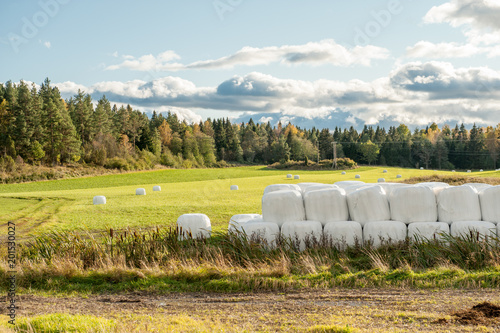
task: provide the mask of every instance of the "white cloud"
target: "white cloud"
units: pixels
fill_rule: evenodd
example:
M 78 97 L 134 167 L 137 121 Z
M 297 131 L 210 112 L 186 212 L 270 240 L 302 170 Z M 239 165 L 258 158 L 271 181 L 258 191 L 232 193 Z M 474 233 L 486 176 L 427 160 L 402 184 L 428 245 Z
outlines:
M 444 43 L 435 44 L 427 41 L 419 41 L 413 46 L 407 48 L 406 56 L 412 58 L 432 58 L 436 59 L 443 58 L 464 58 L 473 56 L 478 54 L 490 52 L 489 48 L 479 47 L 472 44 Z
M 144 110 L 176 111 L 189 121 L 199 121 L 199 117 L 194 110 L 228 111 L 238 113 L 253 114 L 255 119 L 266 121 L 271 117 L 275 120 L 283 120 L 300 119 L 318 127 L 332 116 L 349 124 L 359 124 L 363 122 L 374 124 L 390 121 L 399 121 L 409 125 L 423 125 L 433 122 L 473 122 L 494 124 L 498 122 L 497 112 L 500 108 L 500 72 L 486 67 L 456 68 L 448 62 L 429 61 L 431 62 L 413 62 L 399 65 L 385 77 L 369 82 L 359 80 L 343 81 L 323 80 L 311 81 L 283 79 L 256 72 L 241 76 L 236 76 L 222 82 L 217 87 L 198 87 L 193 82 L 177 77 L 169 76 L 148 82 L 139 80 L 124 82 L 115 81 L 99 82 L 87 88 L 87 92 L 91 93 L 94 99 L 99 99 L 104 93 L 113 103 L 132 104 Z M 56 84 L 66 94 L 86 88 L 71 82 Z
M 173 71 L 191 69 L 211 69 L 232 68 L 239 65 L 251 66 L 260 65 L 267 65 L 273 63 L 280 63 L 290 65 L 305 63 L 313 65 L 330 64 L 336 66 L 346 66 L 357 65 L 370 66 L 372 60 L 389 58 L 389 53 L 387 49 L 370 45 L 366 46 L 359 46 L 349 49 L 331 40 L 324 40 L 319 42 L 312 42 L 301 45 L 294 45 L 274 46 L 261 48 L 245 47 L 233 54 L 216 59 L 199 61 L 184 65 L 172 61 L 181 59 L 174 51 L 167 51 L 155 57 L 151 54 L 138 57 L 126 56 L 121 64 L 108 66 L 106 70 L 128 69 L 142 71 Z
M 268 117 L 262 116 L 258 121 L 262 123 L 266 123 L 272 121 L 273 119 L 272 117 Z
M 441 23 L 445 22 L 454 27 L 465 25 L 469 25 L 474 28 L 479 29 L 490 28 L 496 30 L 500 30 L 500 20 L 498 19 L 500 16 L 500 2 L 496 0 L 452 0 L 439 6 L 432 7 L 424 17 L 424 22 L 431 23 Z

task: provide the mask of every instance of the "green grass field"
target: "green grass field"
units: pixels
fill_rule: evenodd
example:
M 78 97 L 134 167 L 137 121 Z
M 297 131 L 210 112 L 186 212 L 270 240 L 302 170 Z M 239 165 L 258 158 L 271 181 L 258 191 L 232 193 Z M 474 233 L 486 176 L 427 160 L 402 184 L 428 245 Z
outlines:
M 16 221 L 19 236 L 36 234 L 54 230 L 77 230 L 82 229 L 93 230 L 150 227 L 160 225 L 174 225 L 179 216 L 186 213 L 204 213 L 210 217 L 214 231 L 226 230 L 230 216 L 237 214 L 261 212 L 261 196 L 266 185 L 279 183 L 320 182 L 331 183 L 342 180 L 354 180 L 355 174 L 360 174 L 362 181 L 373 182 L 382 177 L 389 181 L 396 181 L 396 175 L 400 174 L 404 177 L 398 181 L 417 176 L 463 174 L 467 173 L 381 167 L 364 167 L 347 171 L 347 175 L 341 175 L 341 171 L 305 171 L 271 170 L 261 166 L 219 169 L 164 170 L 51 181 L 17 184 L 0 185 L 0 222 L 3 227 L 8 220 Z M 92 198 L 96 195 L 104 195 L 107 199 L 107 205 L 92 205 Z M 482 177 L 500 177 L 500 172 L 486 171 L 471 174 Z M 147 196 L 136 196 L 134 190 L 139 187 L 146 188 Z M 300 174 L 300 180 L 286 179 L 286 173 Z M 152 192 L 153 185 L 161 185 L 162 192 Z M 239 191 L 229 191 L 232 184 L 239 185 Z M 388 172 L 382 173 L 385 168 Z

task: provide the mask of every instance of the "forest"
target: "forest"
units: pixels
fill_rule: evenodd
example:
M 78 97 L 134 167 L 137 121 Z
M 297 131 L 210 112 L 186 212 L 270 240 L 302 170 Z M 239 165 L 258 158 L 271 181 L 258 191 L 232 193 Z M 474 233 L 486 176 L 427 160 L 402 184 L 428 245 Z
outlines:
M 179 119 L 175 113 L 169 112 L 165 114 L 154 111 L 151 117 L 129 106 L 112 105 L 104 95 L 94 104 L 90 95 L 81 91 L 65 101 L 57 87 L 51 85 L 48 77 L 39 88 L 21 81 L 17 84 L 10 81 L 0 85 L 0 171 L 7 172 L 20 163 L 50 166 L 72 163 L 89 164 L 113 169 L 132 170 L 149 169 L 159 164 L 175 168 L 210 167 L 222 167 L 231 164 L 268 164 L 291 161 L 317 162 L 333 158 L 333 145 L 336 145 L 337 157 L 347 157 L 361 164 L 441 169 L 496 169 L 499 156 L 499 143 L 500 125 L 483 128 L 475 125 L 469 130 L 462 124 L 438 126 L 434 123 L 424 128 L 411 130 L 404 124 L 387 129 L 379 127 L 366 126 L 359 132 L 354 127 L 346 128 L 301 129 L 290 123 L 276 125 L 256 123 L 252 119 L 247 123 L 233 123 L 228 119 L 208 119 L 199 123 L 189 124 Z

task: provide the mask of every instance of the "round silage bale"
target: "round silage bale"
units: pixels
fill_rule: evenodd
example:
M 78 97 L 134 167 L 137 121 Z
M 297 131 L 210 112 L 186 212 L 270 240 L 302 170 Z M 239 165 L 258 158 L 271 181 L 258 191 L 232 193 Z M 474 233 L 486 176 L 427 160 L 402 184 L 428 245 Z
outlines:
M 478 194 L 476 190 L 469 186 L 457 186 L 453 187 L 444 188 L 437 196 L 438 216 L 438 221 L 449 223 L 460 221 L 476 221 L 481 220 L 481 212 Z
M 499 224 L 500 222 L 500 206 L 499 202 L 500 194 L 500 186 L 491 186 L 493 187 L 486 188 L 479 193 L 480 204 L 481 210 L 482 220 Z
M 281 235 L 285 238 L 290 240 L 294 246 L 298 248 L 299 251 L 303 251 L 310 245 L 317 244 L 321 241 L 323 229 L 321 223 L 317 221 L 294 221 L 292 222 L 286 222 L 282 225 L 281 230 Z
M 231 217 L 229 222 L 228 225 L 228 232 L 242 232 L 242 225 L 249 222 L 262 222 L 262 215 L 258 214 L 236 214 Z
M 292 190 L 282 190 L 266 193 L 262 198 L 262 210 L 263 220 L 266 222 L 270 222 L 277 223 L 280 228 L 283 223 L 291 221 L 300 221 L 305 220 L 305 211 L 301 192 Z
M 371 241 L 374 247 L 379 247 L 384 242 L 389 242 L 393 243 L 405 240 L 407 235 L 407 228 L 405 224 L 399 221 L 376 221 L 366 223 L 363 228 L 363 238 L 365 242 Z
M 448 223 L 442 222 L 416 222 L 408 224 L 408 237 L 412 240 L 432 240 L 434 239 L 443 240 L 443 234 L 450 234 L 450 227 Z
M 94 196 L 93 199 L 93 204 L 95 205 L 106 204 L 106 197 L 104 196 Z
M 391 214 L 391 219 L 394 220 L 406 223 L 419 222 L 436 222 L 438 217 L 437 214 L 437 208 L 436 197 L 431 188 L 424 186 L 405 186 L 394 189 L 389 196 L 389 203 Z
M 349 214 L 352 220 L 358 222 L 363 226 L 365 223 L 375 221 L 384 221 L 390 219 L 389 203 L 385 192 L 381 186 L 377 185 L 374 185 L 369 187 L 364 187 L 347 194 L 347 201 L 349 210 Z
M 328 189 L 320 189 L 306 192 L 304 195 L 304 203 L 306 218 L 307 220 L 318 221 L 325 225 L 329 222 L 348 220 L 349 215 L 345 191 L 339 188 L 332 188 Z
M 271 249 L 276 247 L 276 240 L 280 233 L 280 228 L 276 223 L 268 222 L 263 222 L 251 221 L 242 225 L 242 231 L 251 242 L 257 242 L 263 244 L 266 248 Z
M 239 190 L 239 189 L 238 185 L 231 185 L 230 188 L 230 190 Z
M 161 191 L 161 186 L 153 186 L 153 191 Z
M 496 231 L 496 227 L 493 223 L 484 221 L 459 221 L 451 223 L 450 232 L 452 236 L 456 237 L 465 236 L 465 237 L 470 236 L 481 239 L 486 236 L 490 237 L 494 236 Z
M 177 220 L 177 226 L 179 233 L 179 240 L 183 240 L 189 238 L 190 234 L 194 238 L 198 239 L 207 238 L 211 237 L 211 224 L 210 220 L 207 215 L 194 213 L 192 214 L 184 214 L 180 216 Z
M 146 195 L 146 190 L 143 188 L 137 188 L 135 193 L 137 194 L 135 195 Z
M 341 249 L 345 249 L 346 246 L 355 246 L 357 241 L 359 244 L 363 244 L 363 233 L 361 225 L 357 222 L 353 221 L 339 221 L 335 222 L 330 222 L 325 225 L 323 232 L 325 237 L 327 241 L 332 243 L 332 245 L 340 248 Z

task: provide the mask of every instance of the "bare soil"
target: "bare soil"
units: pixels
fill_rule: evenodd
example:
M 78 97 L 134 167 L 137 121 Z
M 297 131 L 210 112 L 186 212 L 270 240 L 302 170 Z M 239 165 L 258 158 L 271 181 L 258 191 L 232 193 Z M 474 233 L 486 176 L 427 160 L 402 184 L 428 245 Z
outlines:
M 249 332 L 264 331 L 278 332 L 285 331 L 304 331 L 315 325 L 334 325 L 340 327 L 349 326 L 360 332 L 500 332 L 500 290 L 416 290 L 394 289 L 333 289 L 329 290 L 297 291 L 281 293 L 233 293 L 229 294 L 213 293 L 176 293 L 163 295 L 140 292 L 124 294 L 93 295 L 86 297 L 58 297 L 31 295 L 19 295 L 17 316 L 30 316 L 53 313 L 83 314 L 113 319 L 125 318 L 131 315 L 158 317 L 182 315 L 197 320 L 213 320 L 234 332 L 245 330 Z M 0 313 L 6 314 L 6 307 L 1 307 Z

